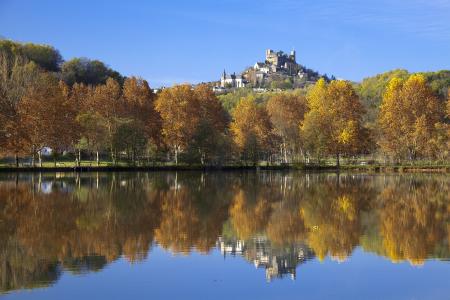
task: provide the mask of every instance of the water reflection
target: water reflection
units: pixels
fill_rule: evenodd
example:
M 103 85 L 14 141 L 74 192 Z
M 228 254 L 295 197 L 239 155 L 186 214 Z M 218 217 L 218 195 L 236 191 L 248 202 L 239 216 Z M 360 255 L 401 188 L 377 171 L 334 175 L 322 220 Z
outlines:
M 341 262 L 345 261 L 359 245 L 363 250 L 388 258 L 393 262 L 408 261 L 414 265 L 425 264 L 427 259 L 450 259 L 450 178 L 445 175 L 354 175 L 283 173 L 278 172 L 242 173 L 182 173 L 42 174 L 0 174 L 0 288 L 2 292 L 20 289 L 46 286 L 56 282 L 63 272 L 70 272 L 75 274 L 100 271 L 111 262 L 123 257 L 134 263 L 147 259 L 155 244 L 175 254 L 189 255 L 192 251 L 206 254 L 216 247 L 226 256 L 241 256 L 254 265 L 266 269 L 266 280 L 287 277 L 295 278 L 297 266 L 315 258 L 322 260 L 328 257 Z

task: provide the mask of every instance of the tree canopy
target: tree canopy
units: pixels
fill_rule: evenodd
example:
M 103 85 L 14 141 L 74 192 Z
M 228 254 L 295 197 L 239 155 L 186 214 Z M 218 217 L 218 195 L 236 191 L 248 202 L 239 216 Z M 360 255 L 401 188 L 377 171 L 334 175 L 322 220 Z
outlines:
M 5 52 L 12 56 L 21 56 L 35 63 L 43 69 L 47 71 L 56 72 L 60 71 L 61 65 L 63 61 L 62 57 L 59 52 L 53 47 L 48 45 L 44 45 L 29 43 L 20 43 L 9 40 L 0 39 L 0 51 Z
M 98 60 L 91 60 L 87 58 L 74 58 L 68 61 L 67 61 L 62 64 L 61 72 L 61 76 L 64 81 L 69 85 L 73 85 L 75 83 L 83 83 L 89 85 L 93 85 L 104 84 L 108 78 L 112 78 L 122 84 L 124 79 L 118 72 L 113 70 L 107 66 L 102 62 Z

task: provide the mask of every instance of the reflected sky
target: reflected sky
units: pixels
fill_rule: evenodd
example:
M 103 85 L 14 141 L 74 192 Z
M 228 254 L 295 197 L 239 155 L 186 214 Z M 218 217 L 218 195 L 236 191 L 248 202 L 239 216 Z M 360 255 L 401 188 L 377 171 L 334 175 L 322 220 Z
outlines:
M 450 178 L 444 174 L 369 175 L 357 174 L 315 174 L 272 172 L 218 172 L 206 173 L 194 172 L 160 173 L 57 174 L 0 174 L 0 289 L 8 299 L 74 299 L 85 298 L 106 299 L 133 298 L 178 299 L 276 299 L 287 296 L 314 299 L 328 298 L 401 299 L 444 299 L 449 295 Z

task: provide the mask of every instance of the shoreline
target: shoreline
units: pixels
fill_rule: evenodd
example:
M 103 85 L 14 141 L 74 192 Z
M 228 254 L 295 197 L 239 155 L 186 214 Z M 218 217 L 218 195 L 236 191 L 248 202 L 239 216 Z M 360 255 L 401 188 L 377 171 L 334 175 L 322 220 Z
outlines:
M 79 173 L 88 172 L 149 172 L 172 171 L 256 171 L 260 170 L 269 171 L 283 171 L 330 172 L 353 171 L 358 172 L 385 173 L 445 173 L 450 173 L 450 165 L 439 165 L 435 166 L 431 165 L 415 166 L 414 165 L 408 166 L 389 165 L 385 166 L 377 165 L 362 166 L 358 165 L 343 165 L 339 167 L 333 166 L 327 166 L 313 165 L 307 166 L 303 165 L 297 166 L 298 165 L 256 166 L 193 166 L 184 165 L 180 166 L 91 166 L 69 167 L 65 166 L 49 167 L 0 167 L 0 173 L 29 172 L 35 173 L 40 172 L 75 172 Z

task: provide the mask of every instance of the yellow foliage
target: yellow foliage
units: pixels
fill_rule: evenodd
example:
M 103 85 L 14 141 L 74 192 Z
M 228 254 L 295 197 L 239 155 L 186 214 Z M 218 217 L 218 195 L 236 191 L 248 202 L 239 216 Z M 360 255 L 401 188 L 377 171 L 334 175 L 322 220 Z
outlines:
M 410 76 L 405 82 L 395 77 L 390 81 L 383 96 L 383 101 L 380 108 L 380 113 L 378 121 L 382 134 L 379 144 L 384 151 L 395 157 L 407 157 L 412 159 L 418 156 L 427 154 L 431 151 L 428 142 L 433 135 L 435 130 L 435 125 L 440 119 L 442 114 L 439 108 L 439 104 L 438 100 L 426 83 L 425 76 L 417 74 Z

